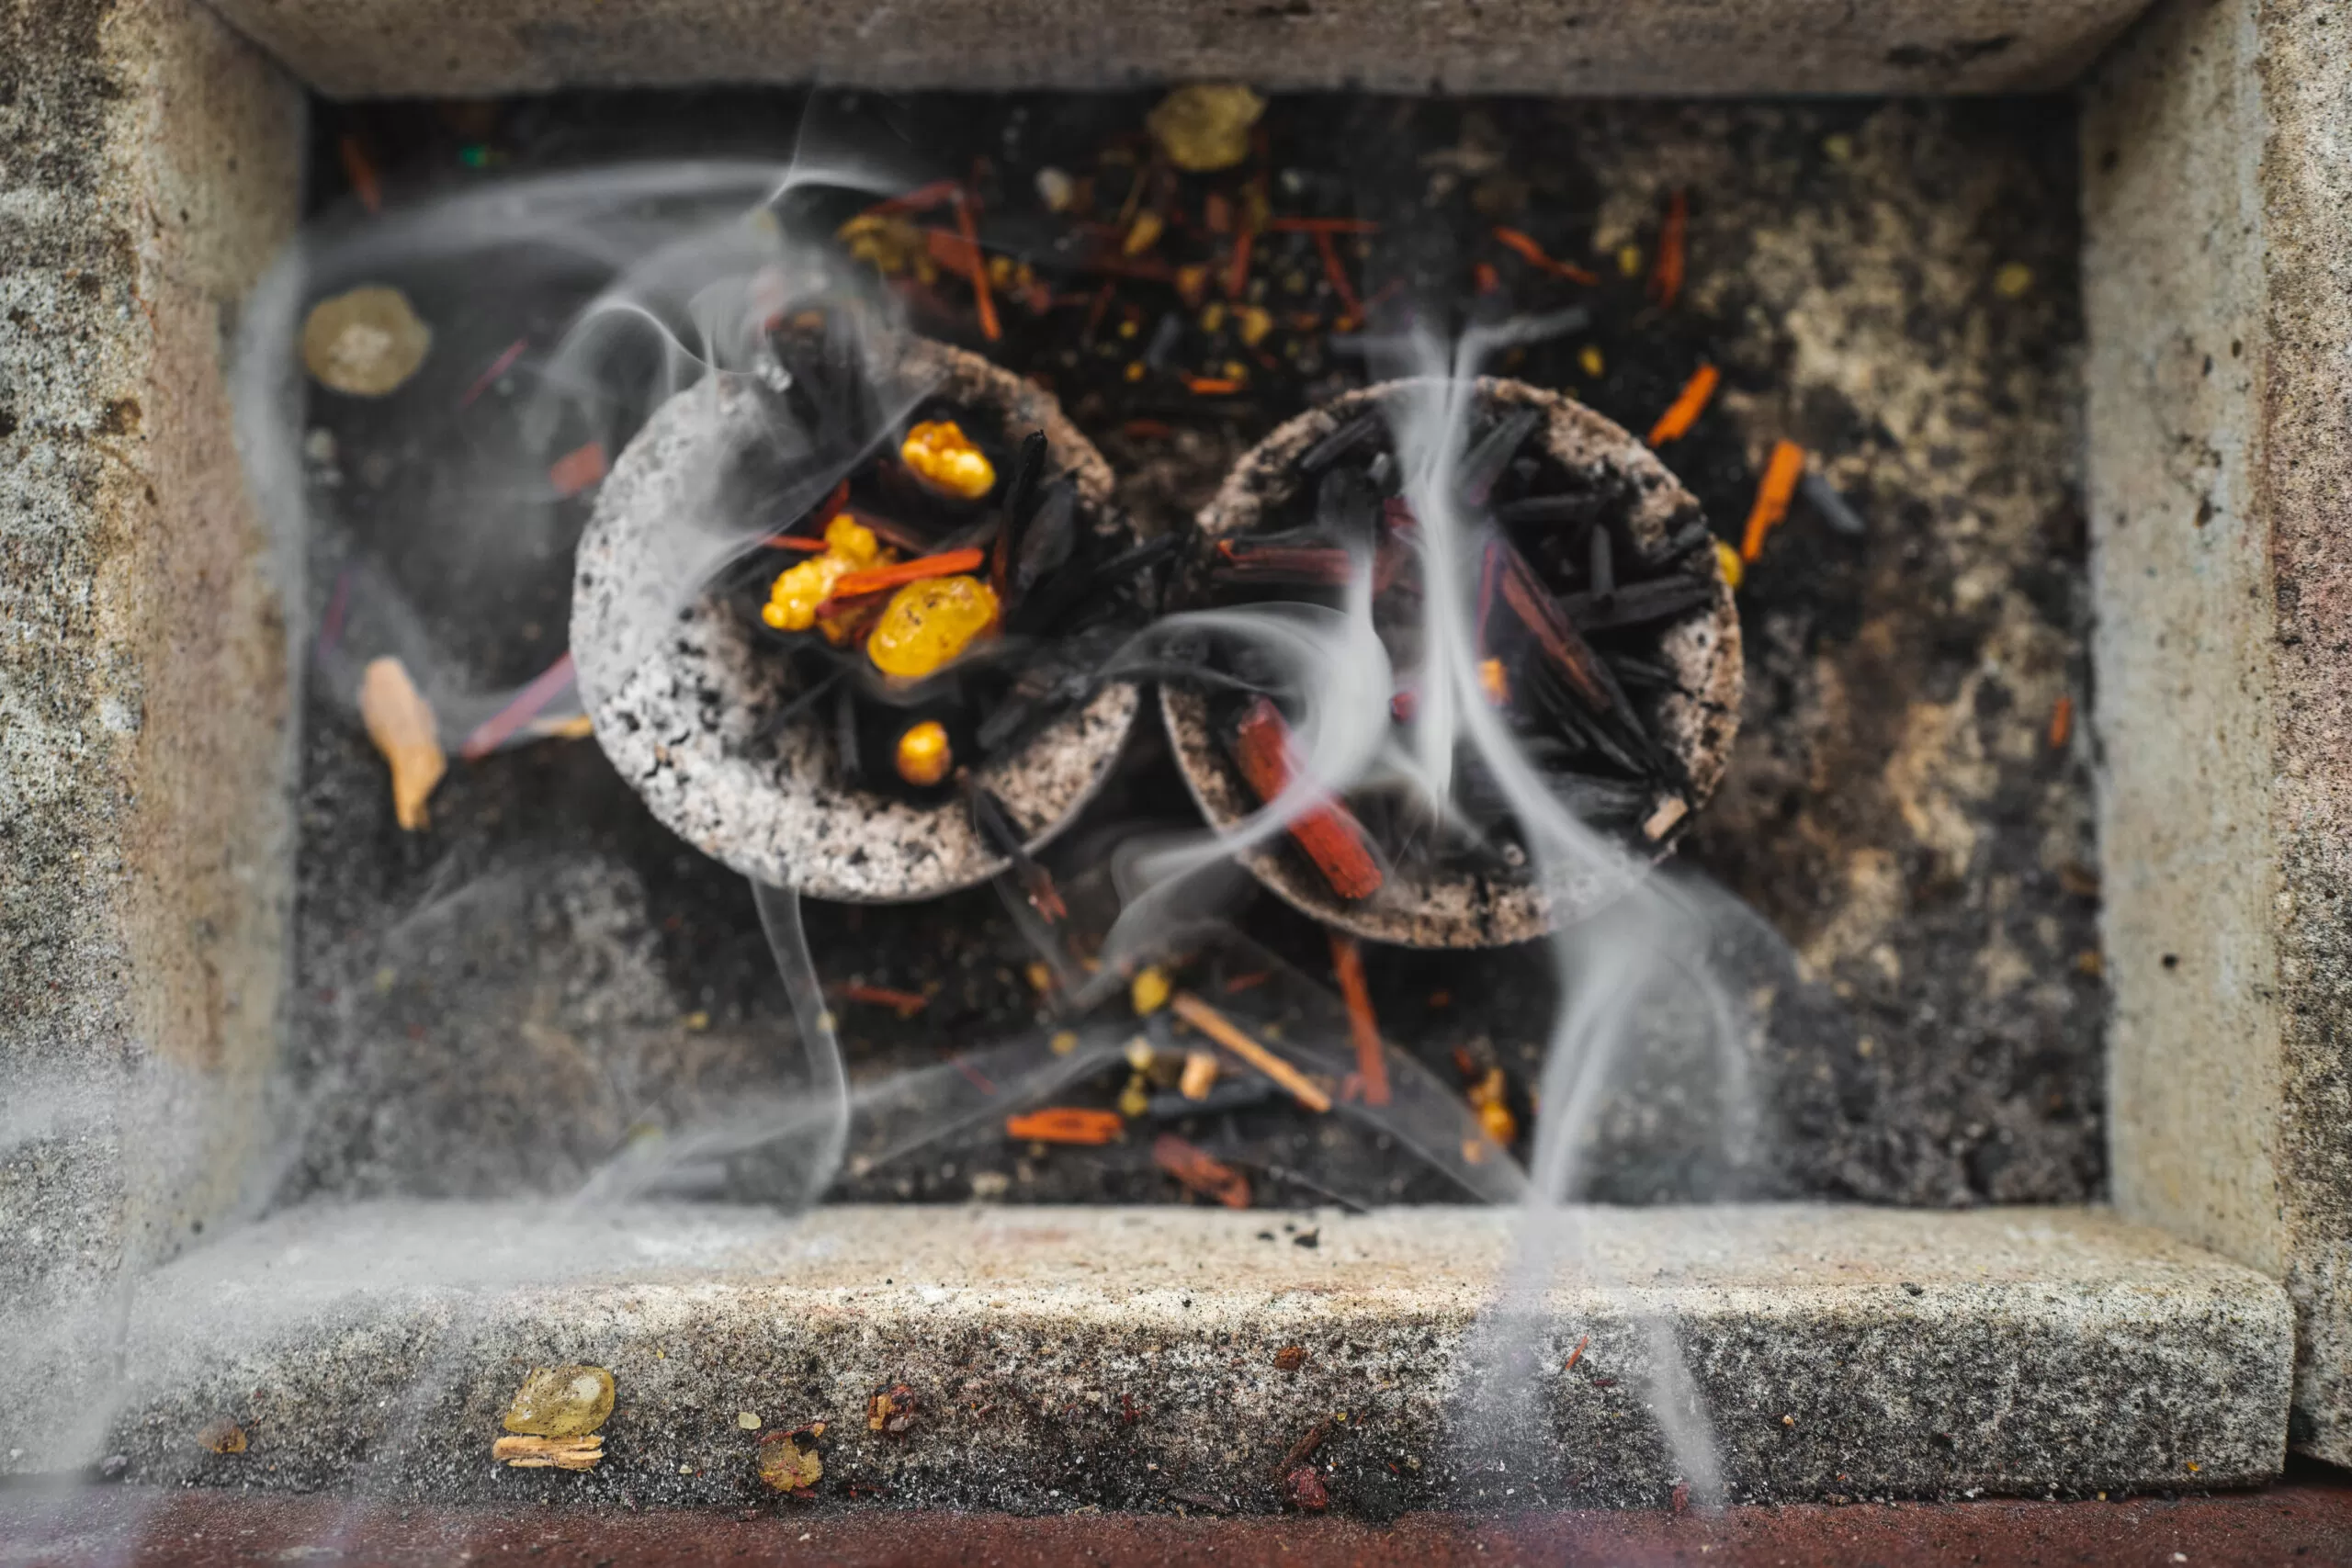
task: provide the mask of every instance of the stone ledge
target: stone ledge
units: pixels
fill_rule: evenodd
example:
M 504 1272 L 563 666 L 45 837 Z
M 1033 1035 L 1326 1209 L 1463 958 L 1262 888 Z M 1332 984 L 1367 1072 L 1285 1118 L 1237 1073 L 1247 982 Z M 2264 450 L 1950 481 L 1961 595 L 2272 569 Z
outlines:
M 898 87 L 1100 87 L 1126 82 L 1240 77 L 1270 88 L 1650 96 L 1992 92 L 2054 89 L 2075 79 L 2145 0 L 1905 0 L 1858 9 L 1846 0 L 1648 0 L 1634 5 L 1503 0 L 1467 12 L 1364 0 L 1319 0 L 1206 8 L 1181 0 L 940 4 L 900 14 L 837 0 L 748 6 L 736 0 L 654 0 L 627 7 L 583 0 L 529 0 L 491 6 L 457 0 L 214 0 L 222 15 L 328 96 L 478 96 L 561 88 L 813 81 Z
M 910 1505 L 1050 1510 L 1220 1500 L 1246 1510 L 1277 1506 L 1277 1461 L 1307 1428 L 1343 1411 L 1324 1450 L 1335 1507 L 1376 1514 L 1507 1490 L 1512 1502 L 1660 1503 L 1679 1477 L 1647 1390 L 1654 1324 L 1671 1325 L 1713 1424 L 1730 1496 L 1938 1495 L 2255 1483 L 2282 1465 L 2293 1337 L 2287 1295 L 2274 1281 L 2092 1210 L 1948 1213 L 1789 1206 L 1575 1211 L 1593 1258 L 1629 1284 L 1563 1277 L 1508 1420 L 1502 1469 L 1467 1466 L 1457 1394 L 1478 1351 L 1465 1333 L 1508 1247 L 1510 1215 L 1485 1210 L 1396 1210 L 1364 1217 L 1173 1210 L 829 1208 L 798 1227 L 741 1211 L 683 1208 L 590 1214 L 515 1206 L 392 1205 L 295 1213 L 186 1258 L 151 1277 L 130 1314 L 122 1404 L 100 1447 L 62 1455 L 28 1398 L 53 1351 L 19 1327 L 0 1408 L 0 1449 L 22 1445 L 41 1470 L 123 1453 L 132 1480 L 464 1497 L 536 1497 L 698 1505 L 761 1498 L 746 1410 L 770 1429 L 825 1419 L 826 1489 Z M 502 1409 L 527 1366 L 578 1359 L 609 1367 L 620 1388 L 602 1467 L 587 1474 L 495 1470 L 488 1459 Z M 903 1381 L 922 1402 L 912 1435 L 891 1442 L 865 1429 L 868 1394 Z M 239 1422 L 251 1446 L 231 1457 L 202 1452 L 196 1434 L 219 1420 Z M 1272 1361 L 1289 1345 L 1306 1352 L 1295 1373 Z

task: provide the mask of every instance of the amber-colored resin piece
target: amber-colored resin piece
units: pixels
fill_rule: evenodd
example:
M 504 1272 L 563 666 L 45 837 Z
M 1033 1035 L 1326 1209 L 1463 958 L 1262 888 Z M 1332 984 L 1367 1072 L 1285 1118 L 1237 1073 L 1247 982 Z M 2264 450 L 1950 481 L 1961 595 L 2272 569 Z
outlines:
M 935 720 L 925 720 L 910 727 L 898 739 L 895 761 L 898 774 L 910 784 L 923 788 L 942 782 L 953 765 L 953 752 L 945 728 Z
M 927 421 L 911 426 L 901 446 L 900 457 L 907 468 L 932 489 L 965 500 L 980 500 L 995 487 L 996 474 L 989 459 L 954 421 Z
M 1265 110 L 1265 101 L 1248 86 L 1236 84 L 1193 84 L 1173 90 L 1147 117 L 1147 129 L 1171 164 L 1187 172 L 1209 172 L 1231 167 L 1244 161 L 1250 152 L 1250 131 Z
M 882 672 L 905 679 L 931 674 L 956 658 L 998 621 L 998 600 L 988 584 L 970 575 L 928 579 L 904 586 L 894 595 L 866 641 L 868 656 Z
M 428 826 L 427 799 L 447 772 L 447 758 L 438 739 L 435 714 L 398 658 L 381 657 L 368 664 L 359 694 L 360 711 L 367 732 L 390 768 L 396 818 L 402 829 L 415 831 Z
M 400 290 L 382 285 L 356 288 L 318 302 L 307 315 L 301 339 L 302 358 L 311 375 L 332 389 L 352 396 L 385 396 L 407 381 L 421 365 L 430 346 L 432 333 Z
M 845 574 L 875 565 L 884 554 L 874 532 L 845 513 L 833 517 L 825 529 L 826 551 L 783 570 L 772 584 L 770 601 L 762 609 L 762 620 L 775 630 L 805 631 L 817 623 L 819 607 L 830 598 L 834 585 Z
M 578 1437 L 593 1432 L 612 1414 L 616 1388 L 611 1372 L 600 1367 L 579 1365 L 534 1369 L 515 1394 L 502 1422 L 508 1432 L 554 1438 Z

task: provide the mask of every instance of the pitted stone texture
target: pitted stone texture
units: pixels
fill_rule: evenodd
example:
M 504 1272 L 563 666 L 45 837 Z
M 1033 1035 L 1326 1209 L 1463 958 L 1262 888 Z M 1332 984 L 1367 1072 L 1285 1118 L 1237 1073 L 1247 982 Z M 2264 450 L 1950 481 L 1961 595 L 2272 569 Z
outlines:
M 599 744 L 659 820 L 700 851 L 751 878 L 820 898 L 892 902 L 936 896 L 983 882 L 1011 863 L 981 841 L 959 796 L 922 805 L 842 785 L 830 708 L 820 703 L 764 738 L 772 714 L 796 694 L 784 682 L 786 660 L 715 593 L 693 603 L 633 670 L 616 650 L 631 622 L 627 604 L 666 558 L 663 530 L 681 526 L 715 452 L 732 452 L 758 436 L 759 404 L 741 382 L 710 381 L 676 395 L 653 414 L 616 463 L 579 547 L 572 631 Z M 1112 684 L 981 774 L 1034 849 L 1050 840 L 1106 783 L 1140 704 L 1135 686 Z M 1009 430 L 1044 430 L 1053 468 L 1070 474 L 1089 525 L 1130 543 L 1124 523 L 1107 509 L 1114 484 L 1107 466 L 1046 393 L 967 352 L 916 340 L 904 344 L 898 367 L 946 402 L 999 408 Z M 587 677 L 599 666 L 614 666 L 609 693 Z
M 1182 1210 L 824 1209 L 797 1228 L 746 1210 L 587 1211 L 447 1204 L 300 1211 L 165 1269 L 141 1293 L 109 1436 L 137 1481 L 703 1505 L 760 1500 L 749 1411 L 770 1431 L 824 1419 L 825 1496 L 854 1487 L 899 1506 L 1152 1506 L 1205 1495 L 1254 1510 L 1277 1507 L 1276 1461 L 1319 1421 L 1338 1505 L 1374 1512 L 1514 1487 L 1513 1502 L 1663 1503 L 1679 1472 L 1650 1407 L 1660 1324 L 1679 1341 L 1733 1497 L 2066 1491 L 2258 1482 L 2281 1464 L 2291 1332 L 2284 1292 L 2257 1274 L 2092 1211 L 1991 1211 L 1957 1214 L 1796 1207 L 1569 1211 L 1591 1267 L 1561 1277 L 1528 1341 L 1536 1359 L 1507 1385 L 1508 1474 L 1468 1462 L 1462 1390 L 1498 1354 L 1468 1335 L 1511 1242 L 1510 1213 L 1415 1209 L 1358 1218 Z M 587 1475 L 531 1475 L 492 1468 L 487 1450 L 526 1369 L 577 1361 L 609 1368 L 619 1386 L 600 1468 Z M 917 1395 L 919 1418 L 903 1442 L 866 1428 L 868 1395 L 902 1382 Z M 239 1421 L 252 1444 L 238 1457 L 200 1451 L 194 1434 L 219 1419 Z M 1 1400 L 0 1441 L 27 1440 Z M 26 1343 L 8 1373 L 40 1364 L 40 1347 Z
M 153 1258 L 229 1202 L 255 1131 L 253 1105 L 273 1043 L 283 964 L 291 768 L 284 591 L 238 469 L 220 358 L 239 301 L 293 225 L 299 198 L 302 100 L 293 83 L 204 8 L 175 0 L 0 6 L 0 1105 L 7 1106 L 0 1168 L 0 1292 L 16 1304 L 105 1288 L 124 1258 Z M 42 1392 L 70 1406 L 71 1381 Z
M 2102 72 L 2087 96 L 2085 129 L 2091 518 L 2095 548 L 2107 965 L 2115 990 L 2113 1174 L 2119 1206 L 2285 1279 L 2300 1310 L 2297 1442 L 2321 1458 L 2352 1462 L 2352 1095 L 2343 1043 L 2352 1032 L 2352 568 L 2344 545 L 2345 496 L 2352 491 L 2352 41 L 2338 6 L 2227 0 L 2162 7 Z
M 821 81 L 883 86 L 1098 88 L 1139 80 L 1245 79 L 1264 87 L 1650 96 L 1973 92 L 2050 89 L 2067 84 L 2144 4 L 2137 0 L 1904 0 L 1859 9 L 1846 0 L 1785 0 L 1729 6 L 1712 0 L 1645 0 L 1636 6 L 1509 0 L 1464 12 L 1354 0 L 1204 9 L 1185 0 L 1133 0 L 1074 6 L 1044 0 L 944 5 L 888 17 L 841 0 L 748 6 L 736 0 L 679 0 L 622 7 L 582 0 L 514 0 L 494 7 L 451 0 L 220 0 L 220 10 L 318 89 L 333 96 L 479 96 L 564 87 Z
M 1249 870 L 1283 899 L 1316 919 L 1370 940 L 1419 947 L 1482 947 L 1529 941 L 1550 930 L 1555 918 L 1580 919 L 1623 894 L 1645 864 L 1631 854 L 1615 865 L 1585 870 L 1548 890 L 1529 877 L 1505 881 L 1469 870 L 1433 868 L 1412 877 L 1394 871 L 1367 900 L 1347 901 L 1289 843 L 1278 842 L 1242 852 Z M 1692 808 L 1702 808 L 1721 782 L 1738 727 L 1743 684 L 1740 622 L 1719 560 L 1712 551 L 1702 561 L 1717 586 L 1711 611 L 1687 615 L 1668 631 L 1658 653 L 1678 682 L 1648 715 L 1654 730 L 1690 777 Z M 1545 415 L 1534 442 L 1570 471 L 1607 471 L 1631 482 L 1640 498 L 1623 521 L 1635 548 L 1649 553 L 1664 545 L 1679 515 L 1697 516 L 1697 502 L 1653 452 L 1623 428 L 1564 394 L 1508 379 L 1482 378 L 1478 389 L 1487 407 L 1535 407 Z M 1197 521 L 1202 536 L 1213 539 L 1257 529 L 1266 508 L 1288 501 L 1298 457 L 1353 418 L 1397 395 L 1398 382 L 1358 389 L 1288 422 L 1243 456 Z M 1228 830 L 1261 807 L 1210 731 L 1207 700 L 1195 692 L 1163 687 L 1160 703 L 1174 758 L 1196 803 L 1214 827 Z M 1652 858 L 1669 854 L 1679 831 Z

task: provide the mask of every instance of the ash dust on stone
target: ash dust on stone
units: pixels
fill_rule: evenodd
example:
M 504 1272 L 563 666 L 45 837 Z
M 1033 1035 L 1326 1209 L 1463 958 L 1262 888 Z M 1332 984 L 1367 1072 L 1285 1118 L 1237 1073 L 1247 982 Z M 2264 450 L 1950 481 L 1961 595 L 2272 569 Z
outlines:
M 1261 122 L 1283 200 L 1383 222 L 1374 257 L 1342 256 L 1369 294 L 1380 270 L 1471 274 L 1472 238 L 1503 223 L 1604 276 L 1589 327 L 1507 355 L 1496 371 L 1570 392 L 1638 434 L 1704 361 L 1724 372 L 1713 407 L 1662 457 L 1733 538 L 1774 439 L 1797 439 L 1868 525 L 1858 539 L 1799 502 L 1738 592 L 1747 663 L 1747 709 L 1725 783 L 1681 852 L 1776 927 L 1851 1023 L 1809 995 L 1751 998 L 1773 1021 L 1751 1064 L 1768 1122 L 1754 1160 L 1727 1161 L 1703 1063 L 1647 1050 L 1596 1114 L 1585 1191 L 1622 1201 L 1788 1193 L 1930 1203 L 2081 1201 L 2100 1190 L 2098 980 L 2086 779 L 2043 739 L 2053 703 L 2080 691 L 2084 593 L 2069 397 L 2076 343 L 2072 128 L 2062 105 L 1587 106 L 1342 97 L 1272 100 Z M 789 1017 L 748 889 L 655 825 L 593 746 L 547 742 L 452 766 L 422 834 L 394 824 L 378 761 L 347 703 L 313 688 L 305 715 L 295 1066 L 286 1090 L 302 1127 L 278 1196 L 563 1192 L 616 1151 L 771 1084 Z M 342 525 L 312 545 L 313 621 L 361 555 L 391 571 L 436 649 L 482 688 L 527 681 L 564 649 L 571 554 L 593 497 L 558 500 L 506 533 L 454 506 L 467 465 L 514 443 L 525 395 L 594 280 L 541 279 L 528 291 L 413 289 L 432 348 L 411 378 L 381 398 L 314 397 L 309 482 Z M 1089 301 L 1004 312 L 1003 340 L 918 311 L 914 325 L 1045 379 L 1118 475 L 1118 501 L 1147 536 L 1186 525 L 1238 456 L 1283 419 L 1365 381 L 1365 364 L 1321 333 L 1232 396 L 1182 396 L 1127 372 L 1163 334 L 1204 370 L 1225 342 L 1191 311 L 1166 335 L 1134 286 L 1089 326 Z M 1161 1127 L 1250 1169 L 1298 1173 L 1257 1184 L 1260 1202 L 1458 1201 L 1454 1184 L 1351 1121 L 1300 1115 L 1279 1098 L 1136 1128 L 1109 1148 L 1038 1154 L 985 1123 L 899 1159 L 851 1162 L 832 1191 L 854 1200 L 1179 1201 L 1149 1151 Z M 680 152 L 772 154 L 789 144 L 800 101 L 791 94 L 705 92 L 322 110 L 316 197 L 334 200 L 337 139 L 361 135 L 395 195 L 459 187 L 486 162 L 507 173 Z M 927 998 L 920 1011 L 833 1001 L 854 1087 L 1047 1023 L 1015 923 L 985 888 L 916 906 L 808 906 L 808 940 L 822 977 Z M 1366 968 L 1382 1032 L 1449 1084 L 1533 1082 L 1558 999 L 1544 953 L 1526 947 L 1445 954 L 1385 949 Z M 905 136 L 958 178 L 978 160 L 1016 232 L 1037 169 L 1094 170 L 1107 145 L 1138 147 L 1153 96 L 923 96 L 892 107 Z M 1112 786 L 1045 860 L 1058 880 L 1082 892 L 1116 829 L 1194 819 L 1154 725 L 1142 724 Z M 1245 933 L 1311 977 L 1329 974 L 1321 929 L 1262 897 L 1238 918 Z M 1334 313 L 1313 240 L 1283 234 L 1261 263 L 1278 307 Z M 1690 192 L 1684 303 L 1661 313 L 1642 294 L 1672 192 Z M 1062 1093 L 1109 1107 L 1129 1077 L 1117 1062 Z M 526 352 L 468 400 L 475 382 L 517 340 Z

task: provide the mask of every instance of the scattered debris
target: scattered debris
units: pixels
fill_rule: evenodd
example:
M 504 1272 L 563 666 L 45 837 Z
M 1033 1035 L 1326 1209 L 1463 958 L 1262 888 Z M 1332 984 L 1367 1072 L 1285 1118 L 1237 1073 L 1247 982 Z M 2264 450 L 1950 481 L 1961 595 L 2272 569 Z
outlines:
M 851 983 L 841 986 L 836 993 L 845 1000 L 891 1009 L 902 1019 L 910 1019 L 929 1006 L 930 998 L 924 994 L 865 984 Z
M 919 1412 L 919 1400 L 909 1385 L 900 1382 L 870 1397 L 867 1414 L 868 1430 L 897 1438 L 904 1438 L 911 1428 Z
M 1290 1345 L 1282 1348 L 1274 1354 L 1273 1364 L 1277 1369 L 1286 1372 L 1297 1371 L 1305 1363 L 1307 1354 L 1303 1346 Z
M 388 286 L 364 286 L 318 302 L 308 313 L 301 335 L 301 355 L 310 375 L 334 391 L 356 397 L 382 397 L 395 390 L 413 376 L 427 355 L 433 335 L 402 292 Z
M 2074 705 L 2071 694 L 2062 694 L 2056 700 L 2047 726 L 2047 744 L 2052 751 L 2063 750 L 2066 745 L 2071 734 Z
M 1647 442 L 1654 446 L 1676 440 L 1686 434 L 1711 400 L 1720 380 L 1720 374 L 1713 364 L 1702 364 L 1689 378 L 1675 400 L 1659 417 L 1648 434 Z
M 763 1420 L 756 1412 L 747 1411 L 739 1412 L 736 1419 L 739 1428 L 749 1431 L 760 1430 Z
M 511 1468 L 556 1468 L 577 1472 L 592 1470 L 601 1461 L 603 1438 L 599 1435 L 564 1437 L 511 1436 L 496 1438 L 492 1450 L 493 1461 L 503 1462 Z
M 1465 1097 L 1476 1111 L 1480 1124 L 1489 1139 L 1501 1147 L 1508 1148 L 1517 1140 L 1518 1123 L 1508 1103 L 1508 1087 L 1505 1070 L 1498 1066 L 1490 1068 L 1466 1090 Z
M 1114 1142 L 1123 1135 L 1124 1121 L 1117 1112 L 1077 1107 L 1052 1107 L 1007 1118 L 1005 1126 L 1009 1138 L 1048 1144 L 1099 1145 Z
M 1141 969 L 1130 983 L 1130 998 L 1134 1012 L 1139 1017 L 1149 1016 L 1166 1005 L 1171 990 L 1171 984 L 1166 971 L 1157 964 Z
M 1170 164 L 1191 173 L 1205 173 L 1229 168 L 1242 162 L 1250 152 L 1250 131 L 1265 110 L 1265 101 L 1246 85 L 1232 84 L 1192 84 L 1171 91 L 1147 117 L 1146 123 L 1152 139 Z
M 396 819 L 402 829 L 416 832 L 429 826 L 427 800 L 447 772 L 447 757 L 439 742 L 435 715 L 399 659 L 388 656 L 375 659 L 366 668 L 357 699 L 366 732 L 390 767 Z
M 593 1432 L 610 1416 L 615 1404 L 616 1382 L 611 1372 L 599 1366 L 573 1364 L 533 1369 L 514 1394 L 501 1423 L 508 1432 L 549 1437 L 578 1437 Z
M 601 442 L 592 440 L 568 452 L 550 466 L 548 472 L 549 482 L 559 499 L 571 499 L 599 483 L 608 471 L 606 454 Z
M 1348 1013 L 1363 1103 L 1374 1106 L 1388 1105 L 1391 1096 L 1385 1051 L 1363 970 L 1361 951 L 1353 937 L 1335 930 L 1329 934 L 1334 969 Z
M 806 1498 L 823 1476 L 823 1465 L 818 1444 L 828 1424 L 819 1421 L 787 1431 L 765 1433 L 760 1439 L 757 1466 L 760 1479 L 771 1488 L 793 1497 Z
M 339 158 L 348 183 L 364 209 L 371 215 L 381 212 L 382 201 L 379 179 L 364 145 L 356 136 L 346 134 L 338 139 Z
M 236 1422 L 223 1419 L 210 1423 L 202 1428 L 198 1435 L 198 1445 L 216 1454 L 227 1455 L 245 1452 L 249 1445 L 246 1433 Z
M 1318 1113 L 1331 1110 L 1331 1098 L 1289 1063 L 1258 1043 L 1215 1009 L 1190 991 L 1178 991 L 1171 999 L 1175 1012 L 1187 1023 L 1229 1051 L 1290 1092 L 1302 1104 Z
M 1660 233 L 1658 249 L 1650 283 L 1650 293 L 1661 308 L 1672 308 L 1679 294 L 1685 275 L 1685 252 L 1688 220 L 1688 192 L 1679 189 L 1672 194 Z
M 1231 1209 L 1246 1209 L 1250 1205 L 1251 1194 L 1246 1176 L 1174 1134 L 1162 1134 L 1154 1141 L 1153 1153 L 1155 1163 L 1192 1191 Z
M 1804 470 L 1805 450 L 1788 439 L 1780 439 L 1773 447 L 1744 530 L 1739 554 L 1743 563 L 1753 563 L 1760 556 L 1768 531 L 1782 522 Z
M 1869 529 L 1864 520 L 1820 472 L 1808 469 L 1800 482 L 1799 494 L 1834 532 L 1850 537 L 1865 536 Z
M 1329 1501 L 1328 1491 L 1317 1471 L 1311 1465 L 1302 1465 L 1289 1472 L 1285 1483 L 1286 1497 L 1291 1504 L 1304 1511 L 1319 1513 L 1327 1510 Z
M 1582 1357 L 1589 1342 L 1589 1334 L 1580 1337 L 1578 1343 L 1572 1351 L 1564 1365 L 1564 1372 L 1573 1370 Z
M 1219 1073 L 1218 1060 L 1213 1052 L 1203 1050 L 1186 1052 L 1178 1087 L 1180 1095 L 1188 1101 L 1199 1102 L 1206 1099 L 1215 1084 Z

